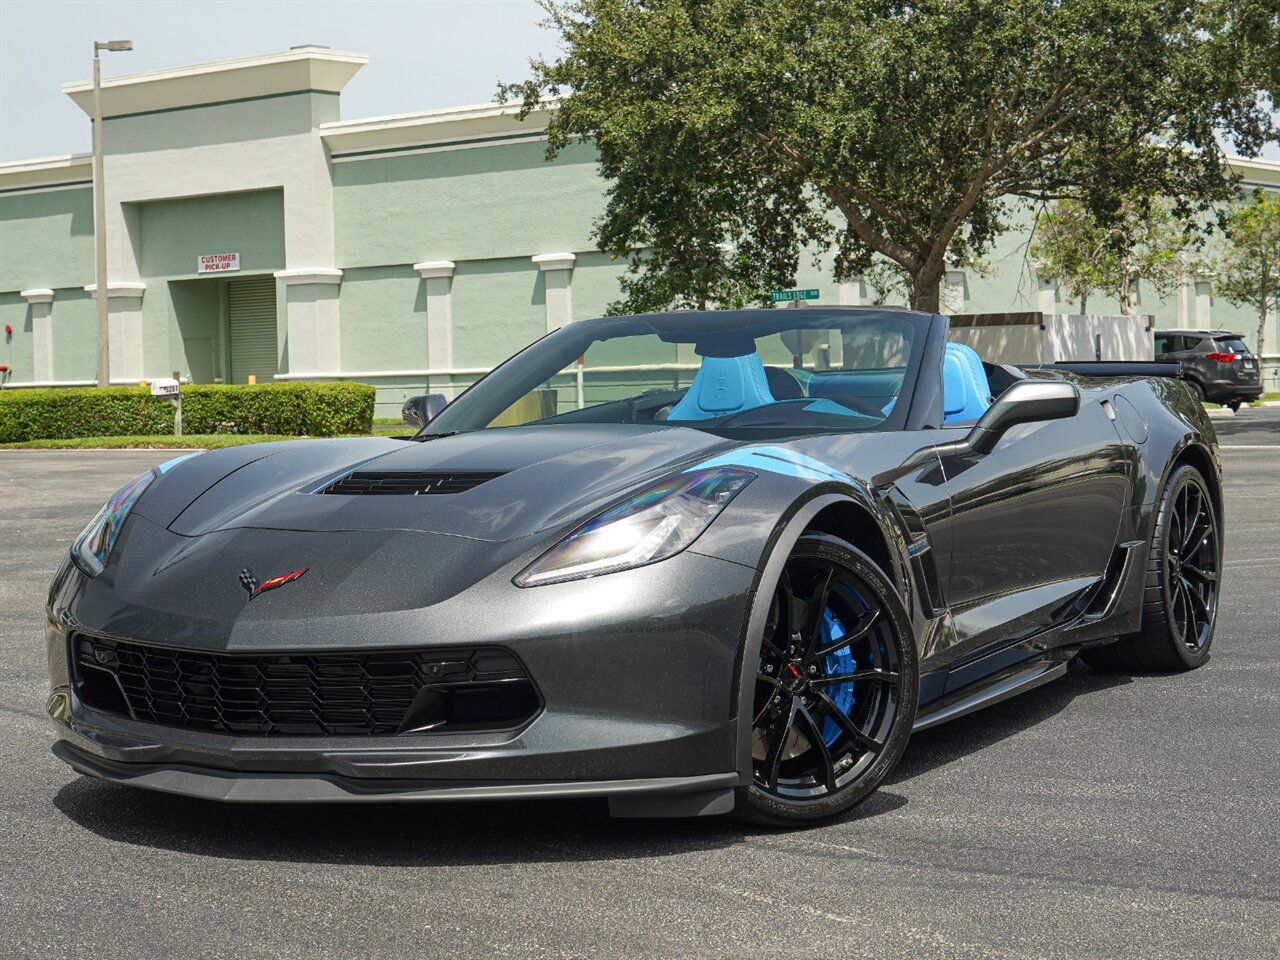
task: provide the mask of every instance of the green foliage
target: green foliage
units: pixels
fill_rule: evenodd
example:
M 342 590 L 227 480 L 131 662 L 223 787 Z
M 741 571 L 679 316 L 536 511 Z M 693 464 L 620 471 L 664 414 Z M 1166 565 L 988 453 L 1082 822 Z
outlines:
M 192 385 L 182 388 L 183 434 L 265 434 L 325 436 L 370 432 L 376 392 L 372 385 L 344 382 L 249 385 Z M 146 435 L 173 435 L 173 406 L 167 398 L 152 397 L 148 389 L 139 387 L 112 387 L 104 388 L 26 389 L 0 390 L 0 443 L 52 438 Z
M 1170 201 L 1140 197 L 1124 200 L 1115 220 L 1100 221 L 1084 204 L 1069 200 L 1060 201 L 1037 218 L 1031 251 L 1039 276 L 1058 281 L 1070 298 L 1079 301 L 1081 314 L 1087 312 L 1088 297 L 1098 291 L 1117 298 L 1122 314 L 1133 313 L 1135 284 L 1142 279 L 1162 295 L 1170 295 L 1187 274 L 1190 265 L 1189 254 L 1198 240 L 1176 220 Z
M 1014 0 L 959 3 L 940 0 L 546 0 L 551 24 L 563 35 L 560 59 L 534 61 L 531 81 L 501 86 L 500 96 L 521 100 L 524 115 L 551 97 L 561 98 L 549 126 L 549 156 L 579 137 L 594 141 L 608 189 L 608 207 L 594 229 L 599 248 L 632 263 L 616 311 L 699 305 L 743 296 L 764 304 L 771 289 L 792 287 L 801 255 L 833 256 L 837 280 L 861 274 L 880 254 L 911 277 L 911 301 L 921 309 L 935 309 L 946 263 L 978 260 L 1003 229 L 1011 200 L 1076 200 L 1107 230 L 1123 223 L 1122 203 L 1132 197 L 1176 197 L 1173 216 L 1188 223 L 1231 195 L 1230 176 L 1216 135 L 1223 132 L 1240 152 L 1253 156 L 1278 130 L 1261 95 L 1275 67 L 1268 57 L 1280 19 L 1273 0 Z
M 1259 356 L 1265 352 L 1265 324 L 1269 311 L 1280 311 L 1280 194 L 1257 191 L 1249 202 L 1234 207 L 1227 218 L 1225 247 L 1213 264 L 1215 292 L 1238 305 L 1253 307 L 1257 311 L 1258 321 L 1255 349 Z
M 301 438 L 294 436 L 262 434 L 199 434 L 180 437 L 156 435 L 114 436 L 29 440 L 10 443 L 0 443 L 0 449 L 217 449 L 238 445 L 320 438 Z

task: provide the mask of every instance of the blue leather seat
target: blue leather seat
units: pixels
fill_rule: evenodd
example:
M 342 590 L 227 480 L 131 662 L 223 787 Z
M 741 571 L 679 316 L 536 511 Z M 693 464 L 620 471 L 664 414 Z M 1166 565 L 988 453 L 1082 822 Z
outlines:
M 722 417 L 776 402 L 769 389 L 763 364 L 758 354 L 753 352 L 738 356 L 704 356 L 699 369 L 685 395 L 670 410 L 666 420 L 698 420 Z
M 968 345 L 948 342 L 945 349 L 943 368 L 944 423 L 964 422 L 978 419 L 991 403 L 990 386 L 978 354 Z

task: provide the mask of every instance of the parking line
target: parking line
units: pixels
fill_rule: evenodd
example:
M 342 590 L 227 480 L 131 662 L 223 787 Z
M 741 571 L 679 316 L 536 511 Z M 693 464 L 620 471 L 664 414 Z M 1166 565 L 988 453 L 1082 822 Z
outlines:
M 1265 445 L 1219 445 L 1219 449 L 1224 450 L 1280 450 L 1280 444 L 1269 444 Z

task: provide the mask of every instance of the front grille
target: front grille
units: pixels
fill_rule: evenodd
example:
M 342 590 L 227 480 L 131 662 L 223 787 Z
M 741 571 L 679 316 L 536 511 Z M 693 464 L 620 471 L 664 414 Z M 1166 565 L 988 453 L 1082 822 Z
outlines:
M 74 669 L 80 700 L 94 709 L 165 726 L 249 736 L 350 736 L 509 728 L 526 722 L 540 709 L 538 694 L 519 660 L 509 651 L 492 647 L 381 652 L 247 655 L 198 652 L 76 635 L 72 640 Z
M 406 495 L 447 494 L 462 493 L 503 474 L 499 472 L 442 472 L 365 470 L 353 472 L 342 477 L 320 490 L 324 494 L 361 495 Z

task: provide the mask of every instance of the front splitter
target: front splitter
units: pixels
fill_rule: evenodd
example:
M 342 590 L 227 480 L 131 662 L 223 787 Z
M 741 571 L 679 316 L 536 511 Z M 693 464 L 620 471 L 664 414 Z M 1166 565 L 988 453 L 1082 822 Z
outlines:
M 739 784 L 739 774 L 732 772 L 697 776 L 593 781 L 437 781 L 351 778 L 334 775 L 232 772 L 194 765 L 126 763 L 86 755 L 61 739 L 53 744 L 52 753 L 82 774 L 111 782 L 154 791 L 232 803 L 303 803 L 411 801 L 416 802 L 444 802 L 592 797 L 608 797 L 614 816 L 692 816 L 728 813 L 733 809 L 733 788 Z

